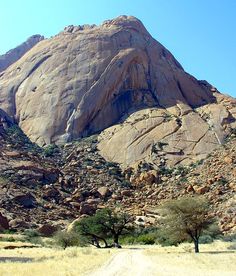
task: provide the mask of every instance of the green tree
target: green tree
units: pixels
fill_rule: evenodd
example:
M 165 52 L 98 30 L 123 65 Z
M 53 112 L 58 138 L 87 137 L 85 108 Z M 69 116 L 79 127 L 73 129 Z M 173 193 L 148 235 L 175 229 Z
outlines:
M 164 217 L 163 217 L 161 230 L 165 232 L 165 236 L 168 236 L 172 242 L 180 242 L 185 241 L 190 239 L 194 244 L 195 253 L 199 253 L 199 239 L 202 234 L 204 230 L 208 229 L 213 223 L 213 219 L 209 216 L 210 206 L 208 201 L 203 197 L 184 197 L 176 200 L 172 200 L 165 203 L 162 207 Z
M 101 242 L 103 242 L 105 247 L 121 247 L 119 243 L 119 238 L 120 236 L 128 233 L 132 228 L 133 218 L 126 213 L 121 213 L 115 212 L 110 209 L 101 209 L 103 210 L 98 210 L 96 214 L 92 216 L 83 218 L 79 221 L 75 227 L 75 231 L 79 231 L 80 235 L 84 237 L 84 242 L 91 244 L 99 248 L 101 247 Z M 109 245 L 107 241 L 108 238 L 112 238 L 113 244 Z

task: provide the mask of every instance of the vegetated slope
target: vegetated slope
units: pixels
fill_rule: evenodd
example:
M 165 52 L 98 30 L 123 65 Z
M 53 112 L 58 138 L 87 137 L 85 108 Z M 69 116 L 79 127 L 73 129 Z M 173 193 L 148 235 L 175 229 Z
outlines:
M 160 205 L 163 201 L 188 195 L 202 195 L 209 199 L 212 206 L 212 214 L 218 221 L 221 229 L 225 232 L 236 233 L 236 177 L 236 141 L 235 134 L 232 134 L 224 145 L 215 150 L 205 159 L 187 166 L 177 166 L 173 168 L 160 167 L 158 171 L 153 169 L 151 164 L 144 164 L 135 171 L 129 172 L 131 184 L 139 191 L 139 197 L 135 197 L 135 201 L 134 205 L 138 206 L 143 209 L 146 214 L 156 213 L 155 206 Z
M 115 19 L 106 21 L 99 26 L 92 25 L 74 26 L 66 27 L 64 31 L 53 37 L 42 41 L 35 46 L 13 65 L 0 75 L 0 106 L 11 118 L 15 118 L 21 128 L 33 142 L 42 145 L 53 143 L 62 143 L 103 131 L 99 138 L 99 148 L 102 156 L 111 161 L 120 163 L 124 167 L 137 166 L 141 159 L 159 166 L 160 161 L 167 165 L 188 164 L 201 159 L 223 142 L 225 138 L 235 126 L 235 100 L 220 93 L 205 81 L 198 81 L 192 75 L 187 74 L 171 53 L 151 36 L 140 21 L 134 17 L 128 16 L 121 16 Z M 158 148 L 161 142 L 162 148 Z
M 18 60 L 28 51 L 35 45 L 39 42 L 44 39 L 44 37 L 40 35 L 34 35 L 30 37 L 26 40 L 26 41 L 15 48 L 10 50 L 6 54 L 0 55 L 0 72 L 5 70 L 12 64 Z

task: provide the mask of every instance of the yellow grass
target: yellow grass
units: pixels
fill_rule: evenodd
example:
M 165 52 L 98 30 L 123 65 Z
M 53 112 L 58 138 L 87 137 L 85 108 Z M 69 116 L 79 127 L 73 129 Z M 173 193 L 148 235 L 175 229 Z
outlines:
M 201 275 L 208 276 L 219 276 L 236 275 L 236 251 L 228 249 L 230 243 L 218 241 L 211 244 L 200 244 L 200 253 L 198 254 L 193 253 L 193 244 L 183 244 L 177 247 L 162 247 L 158 246 L 151 248 L 145 250 L 145 255 L 149 257 L 152 262 L 156 263 L 156 269 L 157 275 L 166 275 L 170 276 L 179 275 L 186 275 L 197 276 Z
M 0 250 L 0 257 L 18 257 L 35 258 L 34 262 L 24 263 L 10 262 L 4 263 L 0 263 L 0 276 L 45 276 L 58 276 L 62 275 L 64 276 L 81 275 L 95 269 L 104 263 L 108 259 L 112 256 L 111 250 L 101 250 L 90 248 L 67 248 L 66 250 L 45 248 L 21 248 L 23 249 L 5 250 Z
M 132 254 L 136 252 L 140 252 L 146 256 L 146 260 L 142 258 L 139 262 L 150 260 L 152 273 L 147 276 L 155 275 L 174 276 L 178 275 L 183 276 L 187 275 L 192 276 L 197 276 L 201 275 L 206 276 L 232 276 L 236 275 L 236 251 L 228 249 L 230 243 L 217 241 L 212 244 L 206 245 L 200 245 L 200 249 L 201 253 L 198 254 L 192 253 L 193 244 L 183 244 L 177 247 L 145 246 L 133 246 L 127 247 L 123 250 L 106 249 L 86 248 L 68 248 L 65 250 L 53 248 L 25 248 L 10 250 L 1 249 L 2 244 L 16 245 L 21 243 L 3 242 L 0 243 L 0 257 L 8 257 L 33 258 L 34 262 L 24 263 L 11 262 L 5 263 L 0 263 L 0 276 L 70 276 L 90 275 L 90 271 L 95 271 L 101 266 L 108 263 L 108 260 L 121 252 L 130 252 L 127 254 Z M 138 248 L 141 250 L 132 250 L 132 248 Z M 120 267 L 125 263 L 121 262 Z M 123 276 L 129 276 L 128 274 Z

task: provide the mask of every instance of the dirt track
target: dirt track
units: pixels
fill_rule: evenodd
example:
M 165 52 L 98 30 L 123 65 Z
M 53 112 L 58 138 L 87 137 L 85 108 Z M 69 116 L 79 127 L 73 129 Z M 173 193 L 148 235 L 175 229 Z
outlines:
M 182 253 L 177 254 L 173 253 L 168 254 L 164 253 L 159 253 L 154 255 L 150 255 L 145 254 L 145 249 L 125 249 L 116 254 L 109 260 L 102 267 L 91 273 L 87 274 L 87 276 L 157 276 L 174 276 L 179 275 L 184 276 L 186 275 L 197 276 L 201 275 L 206 276 L 232 276 L 236 275 L 234 270 L 236 257 L 235 253 L 231 254 L 227 253 L 215 252 L 215 254 L 209 253 L 196 254 Z M 232 261 L 227 261 L 227 267 L 224 261 L 230 257 Z
M 135 276 L 148 275 L 146 276 L 156 275 L 158 275 L 154 273 L 155 270 L 154 263 L 151 262 L 148 257 L 143 254 L 143 250 L 127 250 L 119 253 L 114 256 L 101 268 L 95 272 L 94 273 L 90 273 L 89 275 L 94 276 L 110 276 L 117 275 L 115 276 L 124 275 Z

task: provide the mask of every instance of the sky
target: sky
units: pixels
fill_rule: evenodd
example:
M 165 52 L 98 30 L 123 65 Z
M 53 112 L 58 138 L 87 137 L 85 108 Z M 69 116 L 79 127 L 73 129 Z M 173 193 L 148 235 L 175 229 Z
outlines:
M 99 24 L 108 19 L 111 19 L 120 15 L 133 15 L 140 19 L 152 36 L 166 47 L 175 57 L 179 61 L 186 71 L 199 79 L 205 79 L 218 89 L 221 92 L 236 97 L 236 0 L 39 0 L 0 0 L 0 35 L 1 39 L 0 48 L 0 55 L 15 47 L 26 40 L 30 36 L 34 34 L 40 34 L 46 37 L 50 37 L 63 30 L 66 25 Z

